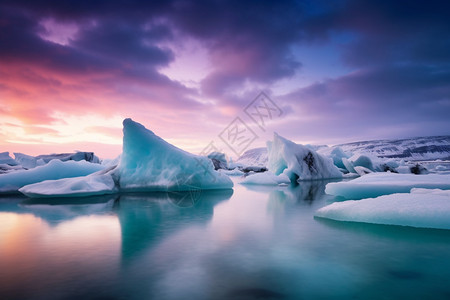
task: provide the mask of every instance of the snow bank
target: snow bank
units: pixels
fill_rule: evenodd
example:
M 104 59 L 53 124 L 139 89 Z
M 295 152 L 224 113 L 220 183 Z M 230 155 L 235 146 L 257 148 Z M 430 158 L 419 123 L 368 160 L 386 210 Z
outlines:
M 267 148 L 263 147 L 259 148 L 250 149 L 244 152 L 236 161 L 233 165 L 234 166 L 246 167 L 251 166 L 266 167 L 267 165 L 268 157 L 268 153 Z
M 433 174 L 423 175 L 406 174 L 386 173 L 371 173 L 347 182 L 327 183 L 325 193 L 337 196 L 342 196 L 348 199 L 358 199 L 367 198 L 396 193 L 407 193 L 413 188 L 450 189 L 450 175 Z
M 422 189 L 412 189 L 411 193 L 403 193 L 381 196 L 377 198 L 371 198 L 360 200 L 352 200 L 341 202 L 336 202 L 320 209 L 316 212 L 315 216 L 340 221 L 360 222 L 377 224 L 396 225 L 418 227 L 444 229 L 450 229 L 450 191 Z
M 289 178 L 284 174 L 276 175 L 271 172 L 265 172 L 263 173 L 258 173 L 251 175 L 248 176 L 239 183 L 244 184 L 248 184 L 267 185 L 271 185 L 288 184 L 291 182 Z
M 65 178 L 57 180 L 48 180 L 33 184 L 27 185 L 19 189 L 20 192 L 29 197 L 69 197 L 88 196 L 110 194 L 117 191 L 114 180 L 110 174 L 99 174 L 95 173 L 87 176 L 71 178 Z
M 330 158 L 324 157 L 311 149 L 302 145 L 297 144 L 282 137 L 275 133 L 274 134 L 274 140 L 267 143 L 268 153 L 268 169 L 276 175 L 285 174 L 292 182 L 295 181 L 334 178 L 341 178 L 342 174 Z
M 83 176 L 96 172 L 103 169 L 102 165 L 90 163 L 85 161 L 69 161 L 63 162 L 59 160 L 53 160 L 44 166 L 40 166 L 30 170 L 22 170 L 0 175 L 0 192 L 16 192 L 23 186 L 47 180 L 54 180 L 63 178 Z
M 233 184 L 230 178 L 214 170 L 213 162 L 206 157 L 194 155 L 184 151 L 168 143 L 140 124 L 135 122 L 130 119 L 123 120 L 123 151 L 119 165 L 115 174 L 119 179 L 119 185 L 121 190 L 130 191 L 159 191 L 176 190 L 181 191 L 195 189 L 225 189 L 232 188 Z

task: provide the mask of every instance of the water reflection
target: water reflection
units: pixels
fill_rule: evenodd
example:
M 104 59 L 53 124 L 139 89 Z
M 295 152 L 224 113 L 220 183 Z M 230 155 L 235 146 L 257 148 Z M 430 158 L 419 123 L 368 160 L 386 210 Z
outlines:
M 46 221 L 49 224 L 53 225 L 82 216 L 107 214 L 112 212 L 115 202 L 119 196 L 111 195 L 77 198 L 50 198 L 32 199 L 21 196 L 0 197 L 0 212 L 8 212 L 22 214 L 31 214 Z
M 321 199 L 324 197 L 331 198 L 331 196 L 325 194 L 325 190 L 326 184 L 337 181 L 335 180 L 314 180 L 312 181 L 304 181 L 286 186 L 270 186 L 248 185 L 243 185 L 246 189 L 252 191 L 271 195 L 270 198 L 277 199 L 280 201 L 292 204 L 307 204 L 311 205 L 314 200 Z
M 421 299 L 432 293 L 433 298 L 445 299 L 450 274 L 449 243 L 450 231 L 419 230 L 388 226 L 352 224 L 314 219 L 314 212 L 333 198 L 324 193 L 326 181 L 311 181 L 288 187 L 263 187 L 235 185 L 236 190 L 186 193 L 148 193 L 86 198 L 28 200 L 24 198 L 0 198 L 0 299 L 252 299 L 256 298 L 289 299 L 363 299 L 398 298 Z
M 122 257 L 124 262 L 133 259 L 142 251 L 148 248 L 155 242 L 164 238 L 180 228 L 191 226 L 207 222 L 212 218 L 215 204 L 228 199 L 233 195 L 233 190 L 219 190 L 215 191 L 202 191 L 196 194 L 179 192 L 175 193 L 166 193 L 162 192 L 154 193 L 122 194 L 115 207 L 115 211 L 119 219 L 122 235 Z

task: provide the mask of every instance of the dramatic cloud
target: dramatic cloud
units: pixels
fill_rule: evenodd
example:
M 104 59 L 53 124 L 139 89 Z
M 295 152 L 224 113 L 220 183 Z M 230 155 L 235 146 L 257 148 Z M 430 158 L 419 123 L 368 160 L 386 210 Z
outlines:
M 270 131 L 276 131 L 296 140 L 334 143 L 344 140 L 447 134 L 450 127 L 450 83 L 450 4 L 444 1 L 411 2 L 342 0 L 338 1 L 147 1 L 4 1 L 0 4 L 0 131 L 2 148 L 15 147 L 12 141 L 16 143 L 65 143 L 71 138 L 80 143 L 84 139 L 91 143 L 96 132 L 102 142 L 120 144 L 120 124 L 114 125 L 107 121 L 131 117 L 149 126 L 163 136 L 193 151 L 199 151 L 237 116 L 242 116 L 244 107 L 263 89 L 284 111 L 283 119 L 272 121 Z M 193 45 L 200 50 L 190 58 L 185 51 Z M 84 123 L 87 115 L 98 122 Z M 333 65 L 325 66 L 319 61 L 334 61 Z M 69 130 L 74 125 L 79 130 Z

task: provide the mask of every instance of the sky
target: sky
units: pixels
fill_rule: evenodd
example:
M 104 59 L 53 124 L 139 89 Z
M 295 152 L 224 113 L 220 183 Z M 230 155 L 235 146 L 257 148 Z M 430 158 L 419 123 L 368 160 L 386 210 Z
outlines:
M 353 141 L 450 134 L 450 1 L 366 1 L 362 0 L 260 1 L 188 1 L 117 1 L 49 0 L 37 1 L 1 0 L 0 5 L 0 151 L 20 152 L 32 155 L 75 151 L 93 151 L 101 157 L 113 158 L 122 151 L 122 119 L 131 117 L 174 145 L 196 154 L 218 150 L 235 157 L 247 149 L 264 146 L 275 132 L 298 143 L 330 145 Z

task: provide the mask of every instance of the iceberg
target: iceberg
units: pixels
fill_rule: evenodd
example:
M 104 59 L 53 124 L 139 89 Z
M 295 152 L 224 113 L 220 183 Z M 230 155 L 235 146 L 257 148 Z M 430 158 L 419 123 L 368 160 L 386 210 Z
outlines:
M 213 152 L 207 155 L 207 156 L 213 163 L 215 171 L 216 170 L 223 169 L 227 170 L 228 168 L 228 163 L 224 153 L 217 152 Z
M 23 168 L 27 169 L 31 169 L 37 167 L 35 166 L 40 166 L 46 164 L 46 162 L 42 159 L 38 159 L 35 157 L 31 156 L 21 153 L 14 153 L 15 159 Z
M 362 155 L 356 154 L 349 158 L 348 160 L 352 163 L 353 167 L 361 166 L 372 171 L 374 171 L 374 165 L 372 161 L 373 159 L 366 155 Z
M 399 193 L 360 200 L 352 200 L 341 202 L 336 202 L 320 209 L 316 212 L 315 216 L 339 221 L 358 222 L 378 224 L 407 226 L 427 228 L 446 229 L 450 229 L 450 191 L 437 189 L 418 189 L 414 188 L 410 193 Z
M 85 176 L 103 169 L 103 167 L 99 164 L 95 164 L 84 161 L 69 161 L 63 162 L 56 159 L 43 166 L 39 166 L 33 169 L 27 170 L 21 170 L 0 175 L 0 193 L 8 193 L 17 192 L 23 186 L 47 180 L 54 180 L 63 178 Z
M 386 173 L 371 173 L 347 182 L 328 183 L 325 190 L 327 194 L 344 197 L 348 199 L 358 199 L 369 198 L 396 193 L 407 193 L 413 188 L 446 189 L 450 189 L 450 175 L 436 174 L 419 175 L 409 174 Z
M 343 162 L 343 159 L 348 159 L 350 156 L 346 153 L 343 151 L 341 147 L 335 146 L 337 147 L 323 147 L 318 149 L 317 152 L 322 155 L 326 157 L 330 157 L 333 161 L 334 165 L 340 169 L 346 169 L 346 167 Z
M 168 143 L 140 124 L 126 118 L 123 123 L 123 151 L 118 165 L 116 160 L 108 162 L 103 165 L 84 162 L 77 163 L 96 167 L 96 173 L 82 174 L 75 176 L 63 176 L 72 178 L 66 178 L 55 180 L 44 180 L 53 178 L 47 178 L 30 182 L 21 188 L 20 192 L 30 197 L 65 197 L 90 196 L 115 193 L 119 191 L 187 191 L 205 189 L 230 189 L 233 185 L 231 179 L 226 175 L 214 170 L 214 165 L 209 158 L 188 153 Z M 31 172 L 52 165 L 53 161 L 46 165 L 27 172 Z M 69 161 L 64 163 L 76 163 Z
M 233 183 L 229 177 L 219 172 L 215 171 L 212 161 L 206 157 L 194 155 L 184 151 L 170 144 L 153 133 L 142 125 L 130 119 L 123 120 L 123 151 L 119 165 L 114 174 L 117 176 L 120 190 L 127 191 L 185 191 L 194 189 L 228 189 L 233 187 Z
M 330 158 L 324 157 L 308 147 L 290 141 L 274 133 L 274 140 L 267 143 L 268 153 L 268 169 L 276 175 L 285 174 L 292 182 L 306 180 L 326 179 L 335 178 L 342 178 L 342 174 Z
M 9 156 L 9 152 L 1 152 L 0 155 L 0 164 L 3 164 L 13 166 L 17 166 L 18 164 L 13 158 Z
M 86 152 L 78 151 L 74 153 L 62 153 L 56 154 L 42 155 L 36 156 L 37 161 L 38 160 L 42 160 L 46 163 L 54 159 L 58 159 L 62 161 L 74 160 L 75 161 L 80 161 L 84 160 L 88 162 L 95 163 L 100 163 L 100 159 L 92 152 Z

